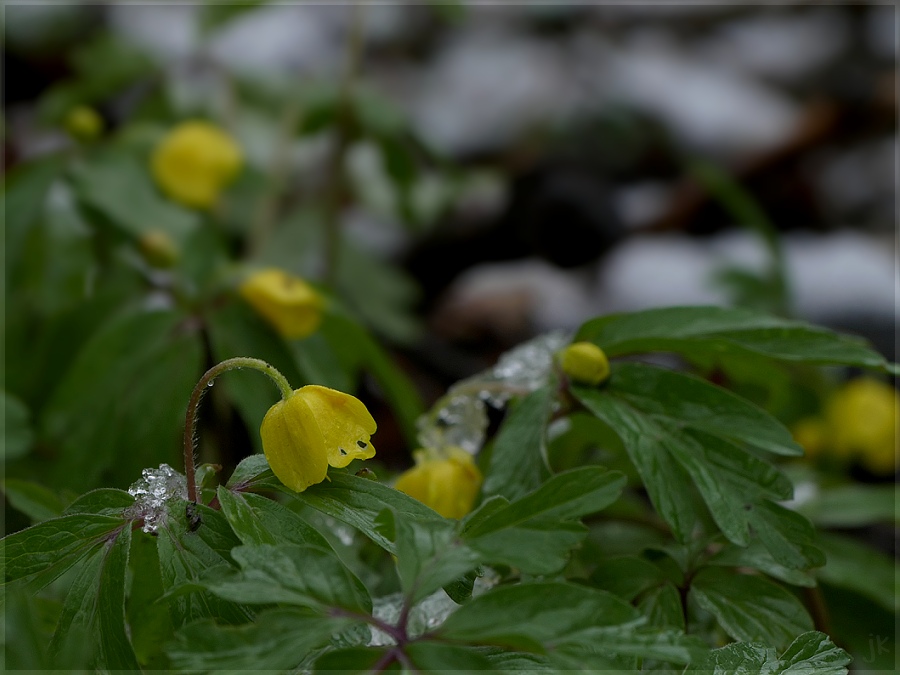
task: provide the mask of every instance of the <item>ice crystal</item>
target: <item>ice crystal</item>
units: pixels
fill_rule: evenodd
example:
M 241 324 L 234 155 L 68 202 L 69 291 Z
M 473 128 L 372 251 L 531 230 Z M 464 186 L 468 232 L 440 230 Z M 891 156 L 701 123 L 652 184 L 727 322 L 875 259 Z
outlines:
M 142 477 L 130 486 L 127 492 L 135 498 L 135 503 L 128 509 L 127 516 L 133 519 L 143 519 L 143 532 L 155 534 L 165 516 L 168 502 L 187 499 L 187 485 L 185 476 L 177 472 L 170 466 L 164 463 L 157 469 L 146 468 L 142 470 Z
M 554 354 L 569 342 L 570 336 L 564 332 L 551 332 L 537 337 L 503 354 L 492 368 L 455 384 L 443 398 L 427 413 L 418 420 L 419 440 L 423 447 L 438 448 L 456 446 L 474 454 L 479 450 L 483 442 L 488 424 L 486 404 L 499 408 L 505 405 L 513 396 L 530 393 L 546 383 L 553 367 Z

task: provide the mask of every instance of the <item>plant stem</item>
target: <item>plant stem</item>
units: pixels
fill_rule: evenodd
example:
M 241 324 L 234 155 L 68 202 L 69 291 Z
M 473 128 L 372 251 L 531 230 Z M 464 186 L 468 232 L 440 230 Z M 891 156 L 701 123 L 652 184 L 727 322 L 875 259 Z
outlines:
M 336 286 L 340 251 L 340 209 L 345 187 L 344 166 L 355 122 L 351 102 L 352 85 L 358 73 L 362 44 L 363 9 L 361 5 L 355 3 L 351 9 L 350 33 L 348 39 L 345 69 L 338 102 L 335 131 L 336 135 L 335 146 L 330 160 L 324 218 L 325 232 L 325 281 L 333 290 Z
M 195 386 L 190 396 L 186 416 L 183 440 L 185 471 L 189 501 L 196 503 L 200 500 L 196 480 L 196 471 L 194 458 L 197 420 L 199 405 L 206 391 L 212 384 L 216 377 L 230 370 L 249 368 L 258 370 L 269 376 L 279 388 L 282 398 L 286 400 L 293 395 L 293 390 L 284 376 L 276 369 L 265 361 L 249 357 L 235 357 L 221 362 L 209 369 L 201 378 Z

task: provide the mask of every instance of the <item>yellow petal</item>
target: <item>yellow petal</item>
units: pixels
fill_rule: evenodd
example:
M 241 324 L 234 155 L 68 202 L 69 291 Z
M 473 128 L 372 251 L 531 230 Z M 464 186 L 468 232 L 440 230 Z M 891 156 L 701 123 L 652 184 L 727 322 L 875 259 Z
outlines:
M 320 324 L 322 315 L 323 302 L 321 297 L 311 286 L 301 279 L 277 268 L 267 268 L 248 277 L 240 286 L 239 292 L 246 301 L 285 338 L 294 339 L 305 337 L 315 332 Z
M 324 443 L 328 464 L 338 468 L 346 466 L 355 459 L 367 459 L 375 456 L 375 450 L 370 441 L 370 436 L 376 432 L 376 423 L 362 402 L 356 398 L 342 392 L 318 385 L 308 385 L 296 391 L 293 398 L 301 398 L 307 404 L 313 415 Z
M 324 440 L 314 415 L 304 398 L 296 394 L 287 399 L 280 401 L 270 408 L 263 421 L 260 430 L 264 452 L 271 468 L 278 479 L 288 487 L 300 493 L 311 485 L 321 482 L 326 476 L 328 463 Z
M 574 381 L 591 385 L 598 385 L 609 377 L 610 369 L 608 360 L 604 352 L 595 344 L 588 342 L 578 342 L 569 345 L 562 351 L 560 361 L 562 370 Z
M 241 150 L 230 136 L 214 125 L 200 121 L 191 121 L 180 124 L 169 133 L 156 148 L 151 159 L 151 171 L 160 188 L 172 199 L 188 206 L 202 209 L 209 208 L 216 202 L 221 191 L 235 176 L 240 169 L 242 162 Z
M 434 510 L 445 518 L 461 518 L 472 510 L 482 482 L 482 476 L 470 454 L 458 448 L 448 448 L 441 453 L 429 452 L 416 452 L 417 465 L 399 476 L 394 488 L 420 501 Z
M 833 395 L 826 406 L 826 417 L 830 444 L 837 456 L 857 458 L 872 471 L 877 473 L 890 474 L 895 471 L 898 457 L 898 441 L 897 426 L 900 419 L 900 398 L 892 385 L 870 378 L 859 378 L 846 384 Z

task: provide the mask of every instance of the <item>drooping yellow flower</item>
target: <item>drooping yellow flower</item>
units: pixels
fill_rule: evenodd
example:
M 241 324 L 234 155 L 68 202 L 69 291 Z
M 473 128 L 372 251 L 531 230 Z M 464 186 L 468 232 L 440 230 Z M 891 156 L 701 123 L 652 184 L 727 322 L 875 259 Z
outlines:
M 242 155 L 239 147 L 231 137 L 215 125 L 201 121 L 189 121 L 176 126 L 160 143 L 154 151 L 151 161 L 151 169 L 154 177 L 161 189 L 172 199 L 190 207 L 204 209 L 210 208 L 217 200 L 220 193 L 236 176 L 242 165 Z
M 394 484 L 396 489 L 420 501 L 434 510 L 445 518 L 461 518 L 472 510 L 482 482 L 482 476 L 471 455 L 460 448 L 451 447 L 442 451 L 428 450 L 419 450 L 414 453 L 416 465 L 402 474 Z
M 93 108 L 83 105 L 79 105 L 70 110 L 67 114 L 64 122 L 66 130 L 75 138 L 82 141 L 89 141 L 98 137 L 103 132 L 104 124 L 102 117 Z
M 322 297 L 308 284 L 302 279 L 277 268 L 268 268 L 250 275 L 241 285 L 239 291 L 242 297 L 285 338 L 292 339 L 303 338 L 315 332 L 321 321 L 324 303 Z
M 376 452 L 369 440 L 376 429 L 376 423 L 362 402 L 345 393 L 317 385 L 308 385 L 294 391 L 291 396 L 273 405 L 265 416 L 260 429 L 264 453 L 273 472 L 286 486 L 298 492 L 325 479 L 328 466 L 345 467 L 355 459 L 370 459 Z
M 602 349 L 593 343 L 583 341 L 571 344 L 561 351 L 560 364 L 564 373 L 574 381 L 594 386 L 599 384 L 607 379 L 610 373 L 610 368 L 608 360 Z
M 835 392 L 826 405 L 825 418 L 828 430 L 829 445 L 836 455 L 848 458 L 858 458 L 861 463 L 875 473 L 890 474 L 896 470 L 899 448 L 897 426 L 900 419 L 900 399 L 894 387 L 875 379 L 859 378 L 848 383 Z

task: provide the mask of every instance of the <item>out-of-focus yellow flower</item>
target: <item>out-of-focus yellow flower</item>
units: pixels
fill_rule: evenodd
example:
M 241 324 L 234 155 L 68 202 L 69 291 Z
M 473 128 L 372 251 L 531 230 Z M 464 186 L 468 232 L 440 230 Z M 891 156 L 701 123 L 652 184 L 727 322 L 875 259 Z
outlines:
M 827 436 L 828 432 L 826 424 L 821 418 L 812 416 L 801 419 L 790 428 L 795 441 L 805 449 L 807 458 L 819 456 L 827 446 Z
M 376 430 L 376 423 L 362 402 L 345 393 L 317 385 L 308 385 L 294 391 L 291 396 L 273 405 L 265 416 L 260 429 L 264 453 L 273 472 L 286 486 L 298 492 L 325 479 L 328 465 L 345 468 L 353 459 L 367 459 L 374 456 L 375 450 L 369 439 Z
M 241 150 L 231 137 L 215 125 L 201 121 L 189 121 L 176 126 L 160 143 L 154 151 L 151 160 L 151 169 L 154 177 L 161 189 L 172 199 L 190 207 L 205 209 L 210 208 L 217 200 L 221 191 L 231 182 L 241 168 L 242 160 Z
M 163 230 L 153 229 L 144 233 L 139 240 L 139 246 L 144 257 L 151 266 L 164 269 L 173 266 L 179 257 L 179 251 L 177 246 L 170 235 Z
M 400 475 L 394 487 L 398 490 L 420 501 L 434 510 L 445 518 L 461 518 L 472 510 L 482 482 L 482 476 L 471 455 L 460 448 L 451 447 L 442 451 L 428 450 L 418 450 L 413 454 L 417 465 Z
M 610 373 L 610 368 L 608 360 L 602 349 L 593 343 L 583 341 L 571 344 L 561 351 L 560 364 L 564 373 L 570 378 L 577 382 L 594 386 L 599 384 L 608 378 Z
M 321 321 L 324 303 L 322 297 L 308 284 L 302 279 L 277 268 L 267 268 L 251 275 L 241 284 L 239 291 L 242 297 L 285 338 L 292 339 L 303 338 L 315 332 Z
M 834 393 L 826 405 L 825 414 L 828 436 L 828 444 L 836 455 L 848 458 L 858 458 L 861 463 L 875 473 L 886 474 L 894 473 L 897 464 L 898 448 L 897 424 L 900 419 L 900 399 L 894 387 L 875 379 L 861 378 L 849 382 Z
M 102 117 L 92 108 L 84 105 L 80 105 L 73 108 L 67 113 L 64 123 L 66 130 L 75 138 L 79 140 L 86 141 L 92 140 L 100 136 L 104 127 L 104 123 Z

